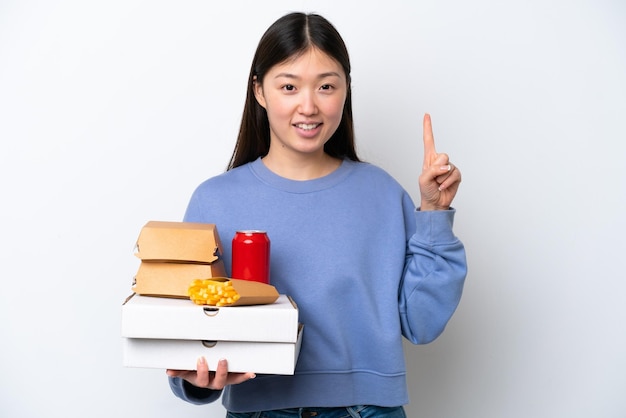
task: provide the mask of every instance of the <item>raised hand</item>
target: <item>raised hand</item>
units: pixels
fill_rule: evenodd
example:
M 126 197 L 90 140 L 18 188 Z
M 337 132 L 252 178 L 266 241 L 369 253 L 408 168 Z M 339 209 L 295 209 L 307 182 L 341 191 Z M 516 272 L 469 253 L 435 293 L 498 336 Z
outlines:
M 419 183 L 421 198 L 420 210 L 448 210 L 452 201 L 455 196 L 461 181 L 461 174 L 457 167 L 450 163 L 448 155 L 444 153 L 437 153 L 435 147 L 431 119 L 429 114 L 425 114 L 423 124 L 423 134 L 424 152 L 423 169 L 419 179 Z

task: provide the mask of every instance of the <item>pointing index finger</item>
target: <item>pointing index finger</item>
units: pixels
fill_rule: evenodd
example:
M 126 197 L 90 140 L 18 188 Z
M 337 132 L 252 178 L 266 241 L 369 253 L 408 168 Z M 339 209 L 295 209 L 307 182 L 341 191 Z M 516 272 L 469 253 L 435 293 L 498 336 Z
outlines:
M 423 125 L 423 132 L 424 154 L 424 167 L 430 166 L 430 163 L 437 155 L 435 148 L 431 119 L 430 115 L 427 112 L 424 116 Z

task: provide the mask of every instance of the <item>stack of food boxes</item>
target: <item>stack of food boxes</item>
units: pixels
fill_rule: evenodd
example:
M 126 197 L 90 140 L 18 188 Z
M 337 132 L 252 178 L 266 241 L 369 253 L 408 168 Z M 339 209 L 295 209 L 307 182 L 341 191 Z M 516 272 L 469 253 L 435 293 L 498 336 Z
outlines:
M 133 292 L 144 295 L 187 298 L 187 292 L 189 285 L 195 278 L 226 277 L 225 267 L 222 258 L 222 244 L 215 224 L 210 224 L 175 222 L 150 221 L 142 228 L 135 246 L 135 255 L 142 260 L 134 280 L 133 287 Z
M 132 287 L 134 293 L 125 300 L 122 306 L 122 334 L 125 366 L 170 369 L 195 370 L 198 357 L 204 356 L 209 366 L 215 368 L 219 359 L 226 358 L 229 363 L 229 371 L 274 374 L 293 374 L 300 349 L 303 327 L 298 323 L 298 307 L 289 296 L 279 294 L 273 286 L 255 282 L 249 282 L 225 278 L 225 269 L 221 258 L 222 248 L 216 226 L 212 224 L 149 221 L 141 230 L 134 253 L 142 260 Z M 195 279 L 231 280 L 242 297 L 236 302 L 222 307 L 195 304 L 188 297 L 188 289 Z

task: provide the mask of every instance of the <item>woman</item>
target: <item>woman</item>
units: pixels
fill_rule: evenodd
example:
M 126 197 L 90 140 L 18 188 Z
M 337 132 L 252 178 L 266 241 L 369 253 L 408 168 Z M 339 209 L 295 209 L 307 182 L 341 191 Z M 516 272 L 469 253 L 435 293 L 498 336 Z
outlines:
M 448 161 L 448 155 L 435 152 L 430 117 L 424 117 L 424 167 L 419 179 L 421 204 L 417 210 L 407 192 L 384 170 L 359 160 L 354 145 L 350 80 L 350 62 L 344 42 L 333 26 L 321 16 L 292 13 L 277 20 L 261 38 L 251 67 L 247 97 L 238 140 L 227 171 L 202 183 L 194 192 L 185 215 L 185 221 L 215 223 L 223 236 L 230 237 L 239 229 L 261 229 L 267 231 L 272 242 L 271 281 L 280 293 L 290 295 L 297 302 L 305 333 L 294 376 L 256 376 L 251 373 L 228 373 L 227 361 L 222 359 L 212 373 L 203 358 L 198 360 L 197 371 L 167 371 L 173 392 L 186 401 L 198 404 L 212 402 L 221 396 L 229 417 L 405 417 L 403 406 L 408 402 L 402 336 L 417 344 L 429 343 L 441 333 L 460 301 L 466 270 L 464 247 L 451 231 L 455 211 L 449 207 L 461 181 L 460 171 Z M 225 241 L 225 265 L 230 266 L 230 242 Z

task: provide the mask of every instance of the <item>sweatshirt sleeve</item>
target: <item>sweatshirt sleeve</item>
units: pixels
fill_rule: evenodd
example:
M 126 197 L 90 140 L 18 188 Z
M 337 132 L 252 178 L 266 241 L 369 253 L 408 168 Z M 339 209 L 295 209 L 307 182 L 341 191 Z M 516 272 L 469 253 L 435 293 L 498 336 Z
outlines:
M 414 344 L 425 344 L 433 341 L 442 333 L 457 307 L 460 300 L 467 271 L 466 255 L 463 244 L 452 232 L 455 209 L 444 211 L 414 211 L 416 230 L 407 243 L 407 254 L 403 279 L 400 287 L 399 302 L 400 315 L 403 335 Z
M 192 404 L 199 405 L 211 403 L 217 400 L 221 395 L 222 391 L 199 388 L 190 384 L 181 378 L 176 378 L 168 377 L 171 391 L 179 398 Z

